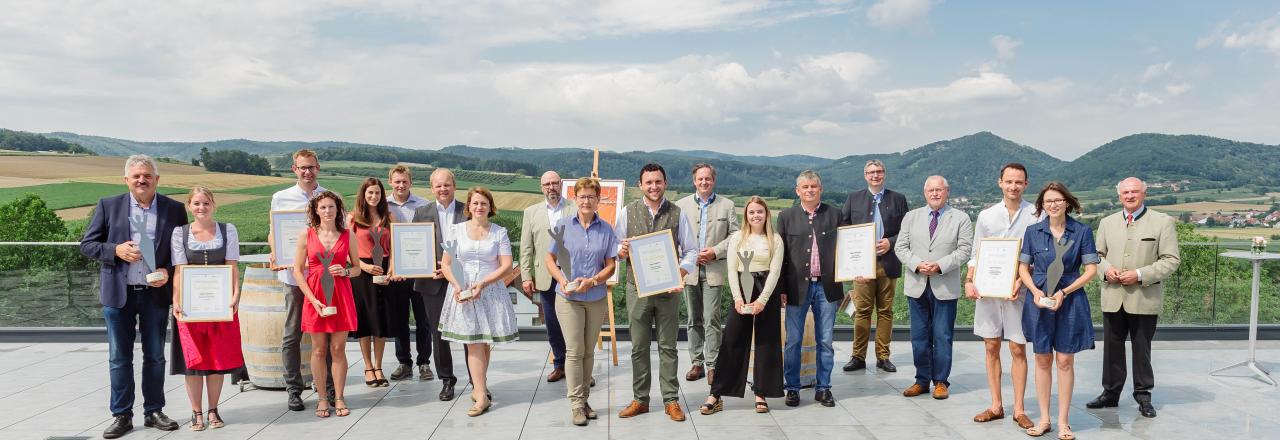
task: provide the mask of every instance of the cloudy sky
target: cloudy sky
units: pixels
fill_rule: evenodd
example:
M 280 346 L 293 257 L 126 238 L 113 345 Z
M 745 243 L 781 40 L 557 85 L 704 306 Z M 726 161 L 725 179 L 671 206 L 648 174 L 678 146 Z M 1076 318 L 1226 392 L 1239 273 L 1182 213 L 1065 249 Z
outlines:
M 336 140 L 426 148 L 456 144 L 533 147 L 598 146 L 616 151 L 684 148 L 767 155 L 801 153 L 832 157 L 873 152 L 893 152 L 986 130 L 1068 160 L 1117 137 L 1139 132 L 1194 133 L 1269 144 L 1280 144 L 1280 7 L 1274 2 L 1001 2 L 913 0 L 847 1 L 702 0 L 586 1 L 423 0 L 171 1 L 144 2 L 136 0 L 48 1 L 0 0 L 0 127 L 37 132 L 64 131 L 150 141 L 186 141 L 243 138 L 262 140 Z

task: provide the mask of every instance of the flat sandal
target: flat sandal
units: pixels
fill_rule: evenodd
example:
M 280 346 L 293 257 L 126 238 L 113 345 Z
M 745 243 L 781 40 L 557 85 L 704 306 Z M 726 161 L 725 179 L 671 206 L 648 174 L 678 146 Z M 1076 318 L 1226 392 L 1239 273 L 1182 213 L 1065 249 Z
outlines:
M 1026 430 L 1027 435 L 1034 437 L 1039 437 L 1043 435 L 1052 431 L 1052 424 L 1048 422 L 1042 424 L 1038 424 Z

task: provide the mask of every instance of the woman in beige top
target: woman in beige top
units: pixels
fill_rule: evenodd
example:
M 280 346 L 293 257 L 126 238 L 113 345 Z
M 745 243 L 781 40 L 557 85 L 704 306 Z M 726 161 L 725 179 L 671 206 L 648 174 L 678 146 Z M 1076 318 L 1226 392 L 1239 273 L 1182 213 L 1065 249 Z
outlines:
M 744 228 L 729 237 L 727 248 L 728 281 L 734 301 L 733 311 L 728 314 L 719 352 L 716 381 L 711 385 L 710 394 L 700 409 L 700 414 L 709 415 L 723 410 L 722 396 L 744 397 L 748 363 L 752 353 L 751 347 L 753 332 L 755 354 L 752 390 L 755 396 L 755 412 L 766 414 L 769 410 L 766 397 L 783 397 L 783 366 L 781 336 L 781 296 L 774 293 L 778 280 L 783 259 L 783 241 L 773 230 L 770 212 L 763 199 L 753 195 L 744 206 Z

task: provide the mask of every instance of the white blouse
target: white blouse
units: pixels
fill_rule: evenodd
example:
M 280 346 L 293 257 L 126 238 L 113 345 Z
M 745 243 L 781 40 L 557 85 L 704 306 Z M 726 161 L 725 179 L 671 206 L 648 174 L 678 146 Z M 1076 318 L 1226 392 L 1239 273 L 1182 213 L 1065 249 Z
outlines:
M 739 286 L 740 275 L 744 269 L 738 251 L 754 251 L 751 261 L 746 262 L 746 272 L 756 272 L 769 271 L 763 288 L 763 292 L 757 301 L 763 304 L 767 303 L 777 284 L 781 271 L 784 247 L 781 237 L 776 234 L 772 234 L 773 252 L 769 253 L 769 245 L 764 236 L 756 234 L 749 234 L 745 245 L 740 249 L 739 245 L 742 235 L 748 230 L 744 229 L 736 232 L 728 238 L 727 249 L 728 282 L 733 296 L 745 303 L 749 302 L 749 295 L 753 286 Z

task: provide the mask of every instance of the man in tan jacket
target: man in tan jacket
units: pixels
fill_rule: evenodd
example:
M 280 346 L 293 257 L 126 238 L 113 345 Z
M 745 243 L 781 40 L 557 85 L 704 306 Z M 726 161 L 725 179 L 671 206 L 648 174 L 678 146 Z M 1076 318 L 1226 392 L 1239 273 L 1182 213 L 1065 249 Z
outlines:
M 546 199 L 525 209 L 523 215 L 519 248 L 519 267 L 522 281 L 522 291 L 532 301 L 536 292 L 540 300 L 549 343 L 553 354 L 553 368 L 547 377 L 547 382 L 556 382 L 566 377 L 564 372 L 566 348 L 555 309 L 555 282 L 545 266 L 545 257 L 551 245 L 550 231 L 561 219 L 572 217 L 576 211 L 573 202 L 562 198 L 562 178 L 554 171 L 547 171 L 541 177 L 541 190 Z
M 709 383 L 713 382 L 721 336 L 724 311 L 721 305 L 722 292 L 726 276 L 726 257 L 728 237 L 740 228 L 733 201 L 714 193 L 716 175 L 714 167 L 705 163 L 699 163 L 693 167 L 693 182 L 696 192 L 676 202 L 692 227 L 699 246 L 697 257 L 697 270 L 684 277 L 686 306 L 689 314 L 688 334 L 689 350 L 692 366 L 684 378 L 689 381 L 695 381 L 705 376 Z
M 1092 409 L 1117 406 L 1126 378 L 1125 338 L 1130 339 L 1133 347 L 1133 395 L 1139 406 L 1139 412 L 1146 418 L 1156 417 L 1156 412 L 1151 402 L 1151 390 L 1155 386 L 1151 362 L 1151 343 L 1163 302 L 1163 280 L 1177 270 L 1180 260 L 1176 229 L 1173 217 L 1145 207 L 1146 184 L 1134 176 L 1121 181 L 1116 187 L 1124 210 L 1101 219 L 1096 236 L 1097 251 L 1101 259 L 1099 273 L 1103 279 L 1101 294 L 1104 328 L 1103 393 L 1085 406 Z

